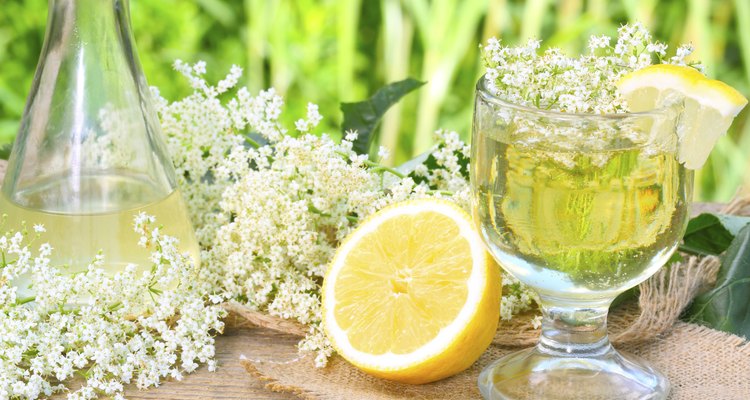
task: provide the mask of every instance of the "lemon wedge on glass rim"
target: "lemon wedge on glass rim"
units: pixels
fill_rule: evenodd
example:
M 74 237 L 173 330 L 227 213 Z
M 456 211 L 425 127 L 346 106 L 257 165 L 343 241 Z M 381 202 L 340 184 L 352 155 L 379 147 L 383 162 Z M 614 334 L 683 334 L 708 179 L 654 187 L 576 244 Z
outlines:
M 456 374 L 472 365 L 490 344 L 498 325 L 501 282 L 499 268 L 487 251 L 469 215 L 452 202 L 434 199 L 423 199 L 403 202 L 387 207 L 371 216 L 347 237 L 339 248 L 326 274 L 322 290 L 323 326 L 334 347 L 341 356 L 360 369 L 378 377 L 413 384 L 427 383 Z
M 652 110 L 663 105 L 665 100 L 677 95 L 684 99 L 684 110 L 678 128 L 679 147 L 678 160 L 690 169 L 698 169 L 702 167 L 718 139 L 727 132 L 733 120 L 748 102 L 746 98 L 732 87 L 720 81 L 707 78 L 702 73 L 691 67 L 666 64 L 657 64 L 629 73 L 622 77 L 618 83 L 618 89 L 628 103 L 632 112 L 638 112 Z

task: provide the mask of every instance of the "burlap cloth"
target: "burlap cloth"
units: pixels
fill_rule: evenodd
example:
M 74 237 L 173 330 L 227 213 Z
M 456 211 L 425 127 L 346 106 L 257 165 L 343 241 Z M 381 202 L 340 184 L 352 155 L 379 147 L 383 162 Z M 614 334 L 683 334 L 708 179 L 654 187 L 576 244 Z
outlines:
M 608 323 L 611 338 L 617 348 L 640 356 L 651 363 L 668 377 L 672 385 L 670 400 L 695 399 L 750 400 L 750 343 L 740 337 L 696 325 L 678 321 L 679 315 L 698 293 L 714 283 L 720 261 L 714 257 L 700 259 L 690 256 L 682 265 L 671 268 L 664 268 L 640 286 L 640 295 L 638 301 L 623 304 L 611 313 Z M 493 343 L 473 366 L 458 375 L 426 385 L 411 385 L 395 383 L 370 376 L 353 367 L 338 356 L 333 356 L 326 368 L 315 368 L 313 357 L 309 356 L 290 362 L 254 359 L 250 353 L 242 362 L 249 374 L 267 382 L 266 388 L 273 391 L 292 393 L 303 399 L 313 400 L 368 399 L 481 399 L 477 386 L 478 373 L 488 364 L 506 354 L 535 343 L 539 332 L 532 327 L 528 317 L 515 317 L 511 322 L 501 322 Z M 301 334 L 300 327 L 249 311 L 235 303 L 227 306 L 234 314 L 258 325 L 290 333 Z M 723 212 L 748 215 L 750 210 L 750 196 L 732 202 Z

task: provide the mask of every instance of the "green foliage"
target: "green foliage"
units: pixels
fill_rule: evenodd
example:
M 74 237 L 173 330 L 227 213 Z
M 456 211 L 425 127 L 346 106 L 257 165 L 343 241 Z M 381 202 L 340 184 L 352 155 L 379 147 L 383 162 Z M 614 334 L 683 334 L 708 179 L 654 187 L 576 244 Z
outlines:
M 10 153 L 12 149 L 12 144 L 8 143 L 1 146 L 0 147 L 0 160 L 8 160 L 10 156 Z
M 0 144 L 11 142 L 15 136 L 24 107 L 26 94 L 29 90 L 43 41 L 47 2 L 46 0 L 26 0 L 22 1 L 4 1 L 0 15 Z
M 723 258 L 716 285 L 713 289 L 697 297 L 684 317 L 687 321 L 704 324 L 712 328 L 721 330 L 742 336 L 750 340 L 750 292 L 750 225 L 746 225 L 740 232 L 732 243 Z
M 426 83 L 409 78 L 401 81 L 392 83 L 380 89 L 371 97 L 367 100 L 353 103 L 341 103 L 341 109 L 344 120 L 342 126 L 343 133 L 350 131 L 356 131 L 358 134 L 357 138 L 353 143 L 353 150 L 359 154 L 369 154 L 374 137 L 374 131 L 381 120 L 386 111 L 399 101 L 405 95 L 424 85 Z
M 203 59 L 208 63 L 209 79 L 219 79 L 234 63 L 246 69 L 245 85 L 254 91 L 273 86 L 287 98 L 285 118 L 294 119 L 304 116 L 308 101 L 318 104 L 324 119 L 321 131 L 339 133 L 342 120 L 338 104 L 362 99 L 385 84 L 414 76 L 429 83 L 415 96 L 411 96 L 385 114 L 377 134 L 379 143 L 393 149 L 392 164 L 399 164 L 426 150 L 431 142 L 431 132 L 438 127 L 459 131 L 468 140 L 475 84 L 482 71 L 477 44 L 492 36 L 500 36 L 505 43 L 516 44 L 534 36 L 545 40 L 545 45 L 562 47 L 570 53 L 584 51 L 589 34 L 614 34 L 619 24 L 640 19 L 657 37 L 673 46 L 683 42 L 693 42 L 700 58 L 709 68 L 708 73 L 750 96 L 750 30 L 739 28 L 750 26 L 750 2 L 743 0 L 713 1 L 702 0 L 644 1 L 626 0 L 562 0 L 555 2 L 544 0 L 384 0 L 374 1 L 352 0 L 158 0 L 130 0 L 133 29 L 146 77 L 169 99 L 187 94 L 188 89 L 170 68 L 176 57 L 191 62 Z M 10 142 L 15 135 L 43 40 L 47 0 L 2 0 L 0 19 L 0 144 Z M 701 200 L 729 200 L 743 181 L 750 183 L 750 125 L 748 108 L 737 119 L 729 134 L 720 140 L 705 168 L 697 175 L 696 197 Z
M 469 158 L 459 151 L 454 151 L 453 153 L 456 157 L 460 168 L 459 171 L 466 180 L 470 180 L 470 174 L 469 170 L 470 162 Z M 426 157 L 422 156 L 416 157 L 420 164 L 421 163 L 429 170 L 435 170 L 440 168 L 437 160 L 434 155 L 430 153 L 431 154 L 426 154 Z M 416 184 L 425 183 L 429 183 L 429 179 L 416 173 L 413 169 L 410 169 L 408 175 Z M 443 144 L 437 145 L 437 150 L 442 150 L 446 146 Z M 430 185 L 430 190 L 436 190 L 438 189 L 436 185 Z
M 729 308 L 736 308 L 737 305 L 727 304 L 727 300 L 731 301 L 731 295 L 739 295 L 741 300 L 750 298 L 750 221 L 749 217 L 707 213 L 703 213 L 689 220 L 679 251 L 697 255 L 720 255 L 724 253 L 719 279 L 714 290 L 698 297 L 690 310 L 683 318 L 689 320 L 693 319 L 697 322 L 703 322 L 720 330 L 719 324 L 730 312 Z M 636 286 L 619 295 L 611 305 L 615 307 L 623 302 L 637 297 L 639 290 Z M 747 305 L 745 321 L 737 325 L 746 324 L 745 336 L 750 338 L 750 303 L 741 301 L 739 303 Z M 674 262 L 680 262 L 684 259 L 676 252 L 664 268 L 671 268 Z M 741 295 L 737 290 L 745 290 Z M 747 285 L 747 289 L 743 289 L 742 285 Z
M 728 249 L 730 245 L 741 230 L 750 223 L 750 217 L 743 217 L 720 214 L 703 213 L 689 221 L 684 237 L 683 243 L 680 247 L 680 251 L 691 253 L 698 255 L 719 255 Z

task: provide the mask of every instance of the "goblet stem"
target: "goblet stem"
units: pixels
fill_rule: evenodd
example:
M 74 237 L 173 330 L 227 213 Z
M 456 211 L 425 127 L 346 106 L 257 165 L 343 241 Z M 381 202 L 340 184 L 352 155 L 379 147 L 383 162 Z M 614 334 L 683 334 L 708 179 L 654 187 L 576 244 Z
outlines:
M 563 299 L 540 296 L 543 315 L 542 331 L 539 343 L 533 348 L 509 354 L 486 367 L 479 377 L 479 388 L 484 398 L 489 400 L 512 399 L 543 399 L 547 400 L 610 399 L 654 400 L 665 399 L 669 392 L 669 384 L 666 378 L 655 370 L 645 361 L 637 357 L 618 353 L 608 341 L 606 322 L 608 309 L 611 299 L 589 302 L 573 302 Z
M 611 299 L 595 302 L 580 304 L 567 302 L 559 299 L 540 296 L 542 312 L 542 330 L 540 340 L 537 347 L 540 353 L 558 357 L 572 356 L 577 357 L 595 357 L 606 353 L 612 350 L 607 334 L 607 314 Z

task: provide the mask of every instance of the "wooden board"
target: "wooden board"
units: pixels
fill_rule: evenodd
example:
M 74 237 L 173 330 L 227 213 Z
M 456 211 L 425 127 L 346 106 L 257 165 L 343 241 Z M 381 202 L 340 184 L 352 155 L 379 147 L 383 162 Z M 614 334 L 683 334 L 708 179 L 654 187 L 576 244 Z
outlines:
M 283 362 L 297 358 L 296 345 L 300 338 L 263 328 L 248 327 L 228 329 L 223 335 L 216 338 L 217 360 L 220 368 L 215 372 L 209 372 L 204 365 L 196 372 L 185 376 L 182 381 L 169 381 L 157 388 L 141 390 L 131 386 L 126 391 L 126 398 L 136 400 L 199 400 L 253 400 L 257 399 L 278 400 L 298 399 L 295 395 L 272 392 L 264 388 L 264 383 L 247 373 L 239 362 L 241 356 L 253 359 L 274 362 Z
M 265 383 L 246 372 L 240 363 L 240 357 L 271 362 L 282 362 L 292 360 L 298 357 L 296 347 L 299 337 L 284 334 L 268 329 L 248 326 L 243 328 L 235 328 L 227 329 L 224 334 L 216 338 L 216 359 L 218 363 L 218 370 L 210 373 L 204 365 L 191 374 L 186 374 L 181 381 L 171 380 L 162 382 L 161 386 L 140 390 L 134 385 L 126 385 L 125 398 L 132 400 L 285 400 L 298 399 L 295 395 L 287 393 L 276 393 L 265 388 Z M 66 400 L 66 393 L 62 393 L 52 396 L 51 400 Z M 79 380 L 68 384 L 71 389 L 78 389 L 83 382 Z

